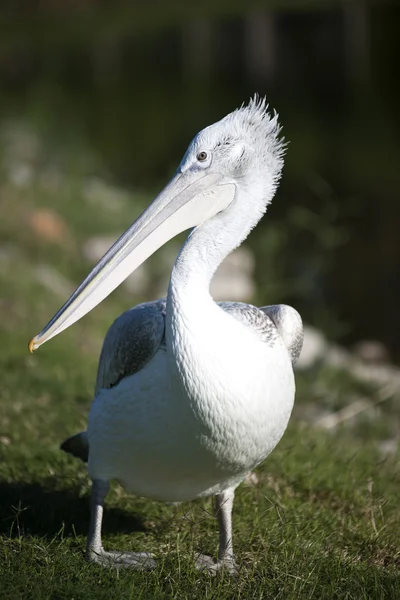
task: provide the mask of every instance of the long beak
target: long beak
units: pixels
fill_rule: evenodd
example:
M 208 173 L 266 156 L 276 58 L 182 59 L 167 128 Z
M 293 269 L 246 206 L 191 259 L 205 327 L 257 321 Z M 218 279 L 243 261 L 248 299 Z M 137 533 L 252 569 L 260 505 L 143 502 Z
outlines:
M 29 349 L 32 353 L 41 345 L 73 324 L 89 312 L 103 300 L 152 254 L 168 241 L 183 231 L 201 224 L 228 206 L 235 197 L 235 186 L 216 173 L 205 174 L 188 171 L 183 173 L 178 173 L 142 214 L 108 251 L 62 307 L 40 333 L 29 342 Z

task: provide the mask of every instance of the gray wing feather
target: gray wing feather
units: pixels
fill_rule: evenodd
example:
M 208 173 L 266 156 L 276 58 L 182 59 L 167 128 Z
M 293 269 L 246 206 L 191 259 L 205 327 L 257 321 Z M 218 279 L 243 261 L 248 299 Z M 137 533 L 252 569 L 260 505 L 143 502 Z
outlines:
M 281 304 L 262 307 L 259 309 L 264 313 L 273 321 L 279 334 L 283 340 L 288 350 L 292 360 L 292 363 L 295 364 L 301 352 L 303 344 L 304 334 L 302 320 L 298 312 L 290 306 Z
M 124 377 L 136 373 L 146 365 L 165 341 L 165 322 L 166 300 L 164 298 L 157 301 L 140 304 L 119 316 L 107 332 L 103 345 L 100 357 L 95 389 L 95 394 L 102 388 L 110 388 L 118 384 Z
M 224 310 L 254 330 L 262 341 L 272 346 L 275 342 L 278 336 L 281 337 L 289 353 L 293 364 L 295 363 L 301 352 L 303 341 L 303 327 L 301 318 L 298 312 L 292 307 L 285 305 L 274 305 L 258 308 L 248 304 L 236 302 L 218 302 L 219 306 Z
M 268 343 L 269 345 L 273 345 L 278 335 L 276 327 L 271 318 L 260 309 L 252 305 L 238 302 L 218 302 L 218 304 L 223 310 L 254 330 L 262 341 Z
M 96 383 L 95 393 L 102 388 L 110 388 L 116 385 L 125 377 L 136 373 L 147 364 L 160 347 L 165 347 L 165 326 L 166 298 L 142 304 L 130 309 L 117 318 L 106 334 L 100 357 Z M 303 328 L 300 316 L 295 309 L 286 305 L 275 305 L 258 308 L 248 304 L 237 302 L 219 302 L 218 305 L 225 311 L 255 331 L 262 341 L 273 346 L 279 336 L 282 338 L 294 363 L 300 354 L 303 341 Z

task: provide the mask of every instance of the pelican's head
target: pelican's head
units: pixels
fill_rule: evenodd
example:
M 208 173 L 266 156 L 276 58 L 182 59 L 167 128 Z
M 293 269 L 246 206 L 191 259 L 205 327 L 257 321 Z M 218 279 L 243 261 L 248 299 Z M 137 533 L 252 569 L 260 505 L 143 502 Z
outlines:
M 285 145 L 283 141 L 279 136 L 281 130 L 276 113 L 271 117 L 268 113 L 265 99 L 259 100 L 256 96 L 249 104 L 234 111 L 218 122 L 204 129 L 196 135 L 190 144 L 178 168 L 178 172 L 196 172 L 200 173 L 213 172 L 223 174 L 224 178 L 232 182 L 236 187 L 243 186 L 248 189 L 258 185 L 263 187 L 263 196 L 267 203 L 271 198 L 281 175 Z
M 279 137 L 280 129 L 276 114 L 272 117 L 268 114 L 266 102 L 255 97 L 247 106 L 243 106 L 197 134 L 189 146 L 174 177 L 150 205 L 108 251 L 63 306 L 40 333 L 30 341 L 29 348 L 31 352 L 84 316 L 113 291 L 130 274 L 152 254 L 169 240 L 183 231 L 196 227 L 224 212 L 231 213 L 239 197 L 245 196 L 252 206 L 245 207 L 245 212 L 255 212 L 254 224 L 258 221 L 272 197 L 280 177 L 283 164 L 284 145 Z

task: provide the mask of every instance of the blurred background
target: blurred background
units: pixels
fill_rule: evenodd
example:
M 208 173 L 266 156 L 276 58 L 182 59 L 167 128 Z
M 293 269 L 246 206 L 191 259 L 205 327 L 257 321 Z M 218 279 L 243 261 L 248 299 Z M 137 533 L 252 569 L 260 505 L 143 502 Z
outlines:
M 281 0 L 189 2 L 75 0 L 3 1 L 0 16 L 0 253 L 4 295 L 0 309 L 9 329 L 26 326 L 27 339 L 39 330 L 93 264 L 171 176 L 195 132 L 225 115 L 258 91 L 278 112 L 289 144 L 282 183 L 268 214 L 236 256 L 226 265 L 214 287 L 215 296 L 264 304 L 287 302 L 297 307 L 306 322 L 349 349 L 359 342 L 372 341 L 361 350 L 396 362 L 400 361 L 400 245 L 397 240 L 400 221 L 399 117 L 400 11 L 397 2 L 356 0 L 285 2 Z M 122 308 L 166 291 L 169 270 L 181 241 L 172 243 L 118 291 Z M 24 302 L 27 297 L 43 298 L 34 324 Z

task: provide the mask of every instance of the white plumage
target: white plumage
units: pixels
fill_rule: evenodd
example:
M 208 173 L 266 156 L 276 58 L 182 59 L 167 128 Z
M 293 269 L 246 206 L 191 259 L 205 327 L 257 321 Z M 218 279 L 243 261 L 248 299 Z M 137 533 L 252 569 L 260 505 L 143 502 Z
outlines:
M 234 572 L 231 532 L 231 513 L 234 490 L 247 474 L 271 452 L 285 431 L 293 405 L 295 388 L 292 363 L 300 353 L 302 341 L 301 319 L 294 309 L 278 305 L 261 309 L 238 303 L 215 303 L 208 292 L 211 278 L 224 257 L 241 243 L 262 216 L 275 191 L 283 163 L 283 149 L 276 115 L 272 118 L 267 114 L 265 102 L 255 100 L 199 133 L 191 143 L 172 181 L 106 255 L 44 330 L 31 343 L 32 350 L 73 323 L 99 302 L 154 251 L 179 231 L 194 226 L 176 261 L 172 272 L 167 299 L 138 306 L 119 317 L 107 334 L 100 359 L 95 398 L 90 411 L 87 431 L 66 441 L 62 449 L 89 459 L 89 474 L 93 482 L 91 525 L 88 540 L 88 557 L 96 562 L 144 568 L 154 566 L 152 558 L 145 554 L 105 552 L 101 542 L 102 507 L 110 479 L 116 479 L 131 493 L 164 501 L 183 501 L 210 495 L 216 496 L 220 533 L 220 549 L 217 564 L 203 556 L 198 559 L 199 565 L 214 570 L 224 566 Z
M 177 323 L 176 331 L 172 336 L 170 319 L 167 320 L 166 349 L 159 349 L 150 361 L 137 373 L 123 378 L 115 387 L 99 390 L 91 408 L 88 427 L 89 452 L 89 474 L 92 479 L 116 479 L 131 493 L 164 501 L 184 501 L 207 495 L 214 495 L 239 483 L 274 447 L 285 430 L 293 404 L 294 392 L 293 372 L 288 351 L 278 337 L 272 347 L 261 341 L 252 330 L 221 310 L 209 311 L 202 305 L 201 317 L 195 310 Z M 192 326 L 192 315 L 198 326 Z M 172 337 L 178 341 L 170 344 Z

